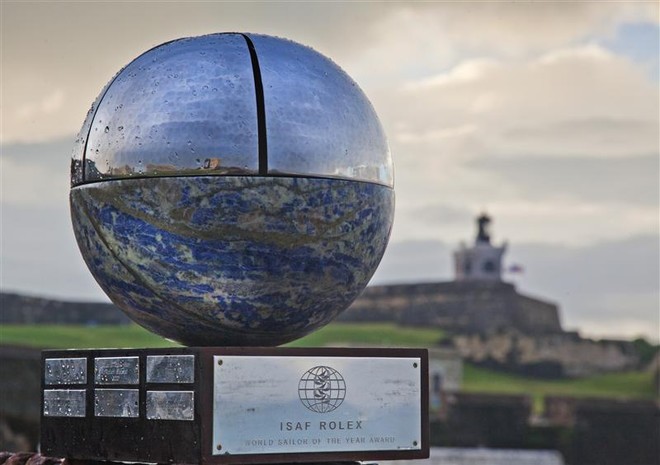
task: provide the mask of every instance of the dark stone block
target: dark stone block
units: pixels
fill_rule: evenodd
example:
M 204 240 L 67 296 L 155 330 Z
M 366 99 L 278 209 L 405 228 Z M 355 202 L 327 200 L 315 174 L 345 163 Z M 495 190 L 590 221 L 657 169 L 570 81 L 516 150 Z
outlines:
M 646 401 L 584 400 L 575 403 L 575 440 L 570 451 L 571 464 L 590 465 L 651 465 L 660 463 L 660 409 L 653 401 Z
M 448 396 L 448 412 L 446 422 L 442 423 L 437 422 L 432 424 L 431 437 L 434 445 L 454 447 L 471 447 L 520 448 L 524 447 L 528 421 L 531 411 L 531 399 L 527 396 L 476 394 L 461 393 Z
M 39 350 L 16 347 L 0 346 L 0 410 L 0 450 L 17 450 L 17 447 L 35 449 L 39 440 L 40 399 L 41 358 Z

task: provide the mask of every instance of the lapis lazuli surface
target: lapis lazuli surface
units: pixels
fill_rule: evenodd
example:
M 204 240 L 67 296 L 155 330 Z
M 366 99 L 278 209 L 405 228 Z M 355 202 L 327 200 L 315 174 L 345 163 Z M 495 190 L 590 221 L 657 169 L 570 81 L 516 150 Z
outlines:
M 71 190 L 70 198 L 74 230 L 85 261 L 98 282 L 111 299 L 135 321 L 153 332 L 188 345 L 278 345 L 298 338 L 326 324 L 348 307 L 364 288 L 375 271 L 386 247 L 393 219 L 394 193 L 391 188 L 373 183 L 332 179 L 279 177 L 198 176 L 115 180 L 78 186 Z

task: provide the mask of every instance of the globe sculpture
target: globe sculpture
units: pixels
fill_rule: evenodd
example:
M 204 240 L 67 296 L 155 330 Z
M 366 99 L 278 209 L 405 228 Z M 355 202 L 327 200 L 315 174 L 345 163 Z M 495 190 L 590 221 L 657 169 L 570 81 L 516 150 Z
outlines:
M 272 346 L 294 340 L 330 322 L 358 296 L 372 276 L 386 248 L 392 224 L 394 198 L 392 165 L 384 133 L 372 106 L 354 81 L 329 59 L 311 49 L 291 41 L 263 35 L 230 33 L 174 40 L 151 49 L 128 64 L 104 88 L 92 106 L 81 129 L 72 157 L 70 204 L 75 235 L 86 264 L 108 297 L 137 323 L 158 334 L 190 346 Z

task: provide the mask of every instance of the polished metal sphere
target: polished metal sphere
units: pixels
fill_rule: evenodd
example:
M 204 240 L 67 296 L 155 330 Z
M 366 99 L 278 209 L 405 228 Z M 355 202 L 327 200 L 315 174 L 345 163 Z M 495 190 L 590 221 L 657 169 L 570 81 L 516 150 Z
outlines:
M 136 322 L 155 332 L 188 345 L 276 345 L 294 340 L 331 321 L 357 297 L 372 276 L 384 252 L 392 225 L 394 197 L 391 159 L 383 130 L 369 101 L 351 78 L 329 59 L 301 44 L 270 36 L 232 33 L 174 40 L 147 51 L 122 69 L 104 88 L 87 115 L 72 155 L 70 203 L 75 234 L 87 266 L 109 297 Z

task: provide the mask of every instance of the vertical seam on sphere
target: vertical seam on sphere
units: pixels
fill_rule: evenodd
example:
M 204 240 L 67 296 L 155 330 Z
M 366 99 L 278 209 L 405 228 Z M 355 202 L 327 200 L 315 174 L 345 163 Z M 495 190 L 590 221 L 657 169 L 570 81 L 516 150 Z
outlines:
M 250 55 L 253 72 L 256 102 L 258 141 L 259 175 L 264 176 L 268 175 L 267 135 L 266 130 L 265 100 L 264 93 L 263 84 L 257 52 L 251 39 L 245 34 L 241 34 L 246 41 Z

